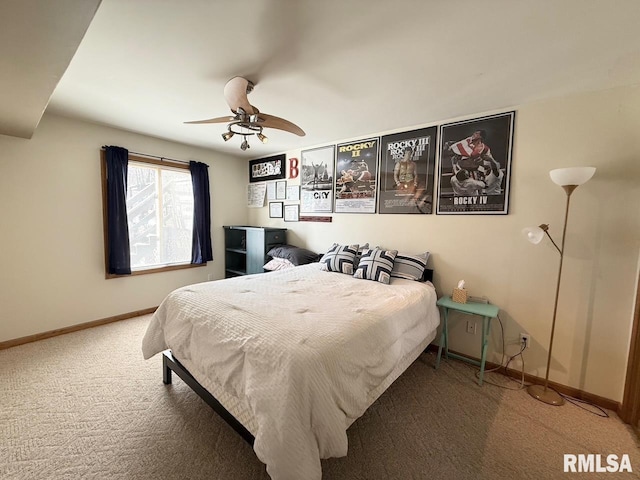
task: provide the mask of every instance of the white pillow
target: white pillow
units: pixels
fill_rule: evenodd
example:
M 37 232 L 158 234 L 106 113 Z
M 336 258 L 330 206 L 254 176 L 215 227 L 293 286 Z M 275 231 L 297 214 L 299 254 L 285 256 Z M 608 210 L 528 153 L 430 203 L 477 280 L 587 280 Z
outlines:
M 287 259 L 274 257 L 273 259 L 266 263 L 263 267 L 266 270 L 273 271 L 286 269 L 295 267 L 295 265 Z

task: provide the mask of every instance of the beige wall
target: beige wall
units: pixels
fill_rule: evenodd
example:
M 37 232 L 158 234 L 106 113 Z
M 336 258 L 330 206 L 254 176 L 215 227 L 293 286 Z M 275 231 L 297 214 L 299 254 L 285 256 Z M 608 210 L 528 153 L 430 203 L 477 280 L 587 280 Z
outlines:
M 209 273 L 216 278 L 224 277 L 223 224 L 246 222 L 246 183 L 247 169 L 246 162 L 209 151 L 96 125 L 45 115 L 31 140 L 0 135 L 0 205 L 2 205 L 0 249 L 0 341 L 8 340 L 159 305 L 166 294 L 177 287 L 207 280 Z M 118 145 L 133 151 L 179 159 L 201 161 L 210 165 L 214 260 L 205 267 L 108 280 L 104 279 L 104 261 L 101 186 L 99 151 L 103 145 Z
M 618 401 L 622 399 L 640 241 L 640 152 L 634 145 L 640 126 L 640 87 L 610 90 L 551 100 L 517 107 L 511 190 L 510 214 L 506 216 L 385 215 L 333 214 L 333 223 L 290 223 L 268 218 L 267 208 L 250 210 L 249 224 L 288 227 L 290 242 L 322 252 L 334 242 L 363 242 L 411 252 L 431 251 L 430 266 L 435 269 L 435 283 L 440 294 L 448 294 L 459 279 L 465 279 L 471 295 L 485 296 L 501 307 L 500 316 L 504 324 L 508 355 L 517 352 L 519 332 L 531 333 L 532 347 L 525 352 L 526 372 L 544 377 L 559 256 L 547 240 L 536 246 L 531 245 L 520 235 L 523 227 L 549 223 L 553 237 L 560 241 L 566 194 L 549 179 L 548 170 L 559 167 L 590 165 L 598 168 L 594 179 L 574 192 L 568 229 L 564 272 L 550 378 L 555 381 Z M 451 348 L 479 357 L 479 335 L 466 334 L 464 327 L 468 317 L 456 316 L 450 330 Z M 490 360 L 499 361 L 501 349 L 498 323 L 493 323 Z M 299 156 L 299 152 L 288 152 L 290 156 Z

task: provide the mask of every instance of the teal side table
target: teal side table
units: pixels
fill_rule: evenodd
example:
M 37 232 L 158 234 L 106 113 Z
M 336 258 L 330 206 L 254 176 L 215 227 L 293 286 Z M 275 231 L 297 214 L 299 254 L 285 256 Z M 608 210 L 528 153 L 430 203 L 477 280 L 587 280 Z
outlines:
M 485 366 L 488 342 L 491 325 L 491 320 L 497 316 L 500 309 L 495 305 L 487 303 L 467 302 L 469 303 L 458 303 L 453 301 L 450 296 L 442 297 L 437 301 L 437 305 L 443 308 L 443 326 L 442 331 L 435 368 L 439 366 L 444 345 L 445 358 L 452 357 L 476 365 L 480 367 L 479 384 L 482 386 Z M 482 316 L 481 360 L 479 362 L 475 360 L 449 352 L 448 347 L 448 318 L 449 310 L 452 310 L 467 314 Z

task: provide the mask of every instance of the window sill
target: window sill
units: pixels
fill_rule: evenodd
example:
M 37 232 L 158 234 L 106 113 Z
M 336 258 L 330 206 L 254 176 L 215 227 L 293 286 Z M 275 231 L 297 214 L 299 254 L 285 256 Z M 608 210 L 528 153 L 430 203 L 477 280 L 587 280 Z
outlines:
M 199 264 L 182 264 L 166 266 L 150 268 L 148 269 L 131 271 L 133 273 L 124 275 L 106 273 L 105 276 L 106 279 L 119 278 L 125 278 L 133 276 L 150 274 L 184 269 L 203 267 L 207 265 L 207 263 Z

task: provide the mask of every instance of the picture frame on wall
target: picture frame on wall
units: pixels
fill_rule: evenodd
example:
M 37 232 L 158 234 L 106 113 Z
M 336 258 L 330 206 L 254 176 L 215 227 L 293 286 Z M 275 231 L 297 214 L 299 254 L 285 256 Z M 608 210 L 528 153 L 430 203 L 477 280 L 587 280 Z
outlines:
M 283 218 L 283 202 L 270 202 L 269 205 L 269 217 L 272 218 Z
M 336 157 L 335 194 L 335 213 L 376 213 L 376 205 L 378 170 L 378 157 L 380 141 L 379 137 L 369 138 L 369 139 L 354 141 L 337 145 Z
M 301 206 L 300 211 L 306 213 L 331 213 L 333 208 L 334 166 L 335 147 L 332 145 L 329 146 L 306 150 L 301 151 L 300 176 L 300 196 Z
M 260 159 L 252 160 L 249 163 L 249 179 L 250 183 L 257 182 L 286 179 L 286 155 L 283 154 L 273 156 Z
M 265 184 L 266 186 L 266 196 L 268 201 L 271 201 L 276 200 L 276 183 L 274 182 L 269 182 Z
M 300 186 L 298 185 L 288 185 L 287 187 L 286 196 L 286 200 L 293 201 L 300 201 Z
M 284 222 L 299 222 L 299 204 L 292 204 L 290 205 L 284 205 Z
M 276 199 L 280 200 L 281 198 L 282 200 L 286 199 L 286 192 L 287 182 L 284 180 L 280 181 L 276 181 Z
M 435 163 L 437 146 L 436 142 L 437 126 L 383 136 L 381 140 L 381 151 L 378 208 L 379 214 L 429 214 L 433 212 Z
M 436 214 L 474 214 L 478 215 L 497 214 L 508 214 L 509 202 L 515 111 L 446 124 L 440 127 L 437 207 Z

